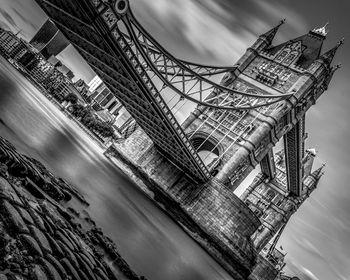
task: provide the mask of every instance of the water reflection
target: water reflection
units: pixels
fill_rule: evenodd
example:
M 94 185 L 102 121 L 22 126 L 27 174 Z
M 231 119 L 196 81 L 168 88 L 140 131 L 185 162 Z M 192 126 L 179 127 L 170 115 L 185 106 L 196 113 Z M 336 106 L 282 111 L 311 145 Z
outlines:
M 19 150 L 39 159 L 55 173 L 73 183 L 85 195 L 90 203 L 88 210 L 91 216 L 117 244 L 121 253 L 137 273 L 144 275 L 152 280 L 175 279 L 187 280 L 200 279 L 231 279 L 223 269 L 215 262 L 175 224 L 146 198 L 129 179 L 122 174 L 103 157 L 101 148 L 91 140 L 73 123 L 65 117 L 30 84 L 4 61 L 0 59 L 0 120 L 0 134 L 14 143 Z

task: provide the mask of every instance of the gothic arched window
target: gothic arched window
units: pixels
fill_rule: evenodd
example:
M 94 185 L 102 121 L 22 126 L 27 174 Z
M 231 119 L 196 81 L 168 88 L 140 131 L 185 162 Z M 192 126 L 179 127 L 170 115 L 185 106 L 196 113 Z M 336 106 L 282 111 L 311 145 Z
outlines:
M 277 55 L 276 60 L 276 61 L 281 62 L 287 57 L 290 52 L 290 49 L 284 49 Z
M 289 65 L 290 64 L 295 60 L 299 53 L 296 51 L 291 52 L 283 61 L 283 64 Z

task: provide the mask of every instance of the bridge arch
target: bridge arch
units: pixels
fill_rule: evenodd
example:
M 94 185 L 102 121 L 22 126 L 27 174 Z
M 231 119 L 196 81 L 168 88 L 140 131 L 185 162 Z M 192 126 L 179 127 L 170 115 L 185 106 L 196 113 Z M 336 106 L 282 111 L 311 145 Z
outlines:
M 191 143 L 207 168 L 213 173 L 217 172 L 216 168 L 220 165 L 220 159 L 218 162 L 217 159 L 223 154 L 224 148 L 219 142 L 216 138 L 208 133 L 202 131 L 198 131 L 193 135 L 191 135 L 190 140 Z

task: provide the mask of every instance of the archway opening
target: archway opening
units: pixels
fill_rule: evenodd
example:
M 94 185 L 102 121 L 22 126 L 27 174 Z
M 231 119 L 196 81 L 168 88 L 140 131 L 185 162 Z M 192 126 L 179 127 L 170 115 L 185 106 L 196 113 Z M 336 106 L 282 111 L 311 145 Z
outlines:
M 191 140 L 191 142 L 193 146 L 196 150 L 199 156 L 207 167 L 208 169 L 212 170 L 217 166 L 219 162 L 220 152 L 220 148 L 215 139 L 209 138 L 205 136 L 199 135 L 195 135 Z

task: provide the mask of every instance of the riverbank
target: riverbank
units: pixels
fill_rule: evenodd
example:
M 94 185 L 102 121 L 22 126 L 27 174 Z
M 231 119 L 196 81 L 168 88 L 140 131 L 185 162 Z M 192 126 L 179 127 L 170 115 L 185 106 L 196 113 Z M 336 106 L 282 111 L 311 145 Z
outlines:
M 58 178 L 48 170 L 41 163 L 34 159 L 18 153 L 13 145 L 0 136 L 0 252 L 4 252 L 0 256 L 0 276 L 2 280 L 26 279 L 57 280 L 65 279 L 90 280 L 124 279 L 141 280 L 146 279 L 135 274 L 119 253 L 116 246 L 111 239 L 104 235 L 101 229 L 95 227 L 95 223 L 89 216 L 86 211 L 80 213 L 66 204 L 72 199 L 87 206 L 88 203 L 82 195 L 62 178 Z

